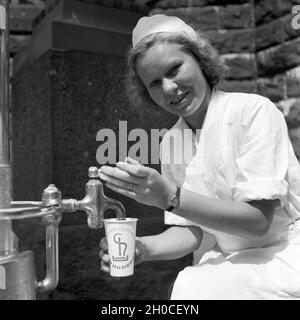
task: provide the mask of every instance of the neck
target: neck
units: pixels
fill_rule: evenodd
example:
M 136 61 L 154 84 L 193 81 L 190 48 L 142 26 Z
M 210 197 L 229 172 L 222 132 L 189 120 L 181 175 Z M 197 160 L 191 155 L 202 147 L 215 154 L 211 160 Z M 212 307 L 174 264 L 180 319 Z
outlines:
M 210 102 L 212 93 L 212 91 L 209 85 L 207 85 L 205 96 L 201 104 L 201 105 L 193 114 L 183 118 L 185 119 L 185 120 L 192 129 L 194 131 L 198 130 L 196 129 L 201 129 L 207 112 L 208 106 Z

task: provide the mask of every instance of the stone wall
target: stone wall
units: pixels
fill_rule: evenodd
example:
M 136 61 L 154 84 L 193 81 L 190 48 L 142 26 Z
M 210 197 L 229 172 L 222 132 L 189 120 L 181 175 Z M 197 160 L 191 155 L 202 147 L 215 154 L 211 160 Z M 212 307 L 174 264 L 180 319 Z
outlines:
M 214 46 L 229 67 L 229 71 L 224 81 L 219 85 L 220 89 L 231 91 L 255 92 L 268 97 L 283 111 L 288 125 L 291 138 L 297 156 L 300 160 L 300 29 L 296 30 L 292 27 L 292 9 L 294 5 L 300 4 L 300 0 L 193 0 L 189 1 L 179 0 L 165 0 L 157 1 L 153 0 L 148 4 L 151 9 L 150 14 L 161 13 L 178 16 L 187 22 L 205 31 Z
M 300 29 L 296 30 L 292 27 L 292 7 L 297 4 L 300 4 L 300 0 L 286 0 L 282 1 L 260 0 L 255 2 L 256 38 L 256 54 L 258 75 L 257 82 L 257 88 L 259 93 L 267 96 L 284 112 L 289 129 L 290 137 L 294 147 L 298 159 L 300 159 Z

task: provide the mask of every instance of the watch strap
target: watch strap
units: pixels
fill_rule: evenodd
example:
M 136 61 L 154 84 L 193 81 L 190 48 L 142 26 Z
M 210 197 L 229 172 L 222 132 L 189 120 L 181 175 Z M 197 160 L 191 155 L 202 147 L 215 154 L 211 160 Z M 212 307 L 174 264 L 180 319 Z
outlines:
M 165 210 L 167 211 L 171 211 L 176 207 L 178 207 L 179 203 L 181 188 L 178 186 L 177 185 L 176 193 L 174 197 L 171 201 L 172 201 L 177 198 L 178 202 L 177 200 L 177 204 L 176 206 L 172 205 L 171 205 Z

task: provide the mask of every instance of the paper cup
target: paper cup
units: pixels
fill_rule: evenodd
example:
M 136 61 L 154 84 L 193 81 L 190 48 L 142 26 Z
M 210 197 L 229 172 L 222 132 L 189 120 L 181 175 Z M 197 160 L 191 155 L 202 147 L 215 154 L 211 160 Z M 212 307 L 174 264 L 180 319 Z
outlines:
M 135 240 L 136 236 L 136 228 L 137 218 L 128 218 L 121 220 L 114 218 L 112 219 L 104 219 L 105 230 L 108 246 L 108 252 L 110 259 L 110 275 L 114 277 L 124 277 L 134 275 Z

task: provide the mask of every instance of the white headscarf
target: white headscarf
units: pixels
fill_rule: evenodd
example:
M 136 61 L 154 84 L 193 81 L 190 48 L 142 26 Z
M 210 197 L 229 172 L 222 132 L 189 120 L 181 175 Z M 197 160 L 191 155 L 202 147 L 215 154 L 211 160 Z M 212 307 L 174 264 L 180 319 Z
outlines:
M 184 21 L 177 17 L 173 16 L 167 16 L 162 14 L 158 14 L 148 17 L 144 17 L 140 18 L 137 24 L 133 30 L 132 37 L 132 44 L 134 48 L 139 41 L 150 34 L 159 32 L 163 32 L 182 33 L 189 38 L 197 42 L 197 35 L 194 29 L 185 23 Z

